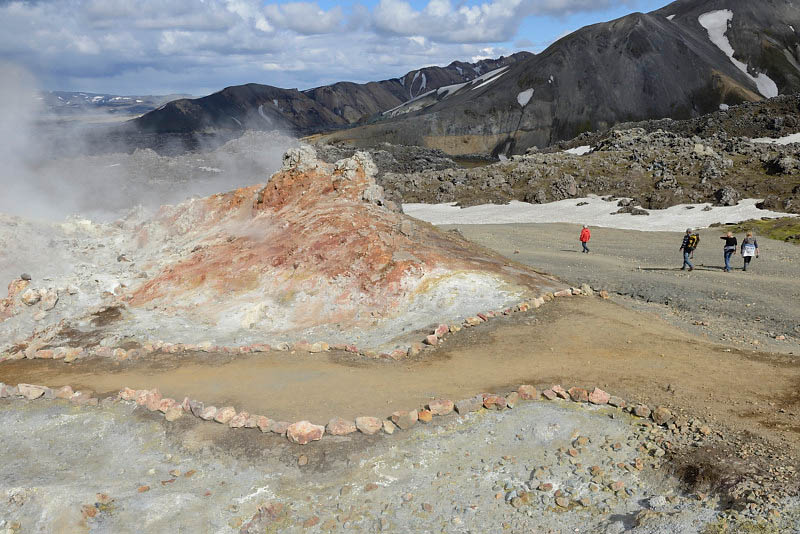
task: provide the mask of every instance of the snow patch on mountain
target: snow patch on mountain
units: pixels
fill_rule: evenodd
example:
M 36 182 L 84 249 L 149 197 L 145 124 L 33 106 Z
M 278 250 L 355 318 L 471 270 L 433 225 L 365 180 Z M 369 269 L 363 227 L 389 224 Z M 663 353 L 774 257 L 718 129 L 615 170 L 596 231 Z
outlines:
M 769 144 L 782 145 L 786 145 L 794 143 L 800 143 L 800 133 L 796 133 L 779 138 L 758 138 L 752 139 L 753 142 L 758 143 Z
M 728 56 L 732 63 L 750 78 L 756 85 L 760 93 L 767 98 L 778 96 L 778 88 L 774 81 L 769 78 L 766 74 L 760 73 L 755 76 L 751 75 L 746 64 L 734 58 L 735 53 L 726 35 L 729 24 L 733 18 L 733 11 L 725 9 L 704 13 L 698 17 L 698 22 L 708 31 L 710 41 L 714 44 Z
M 650 216 L 638 216 L 630 214 L 611 214 L 618 211 L 617 201 L 607 201 L 593 195 L 587 197 L 563 200 L 544 204 L 531 204 L 513 200 L 507 205 L 490 204 L 461 208 L 454 204 L 403 204 L 403 210 L 408 215 L 436 225 L 453 224 L 559 223 L 585 224 L 602 227 L 646 231 L 676 231 L 687 227 L 704 228 L 716 223 L 738 222 L 763 217 L 781 217 L 790 215 L 757 208 L 759 200 L 751 199 L 742 200 L 735 206 L 718 207 L 707 204 L 691 205 L 698 209 L 687 210 L 688 205 L 677 205 L 663 210 L 648 210 Z M 710 212 L 699 209 L 709 206 Z
M 528 104 L 532 97 L 534 93 L 534 88 L 530 88 L 526 90 L 521 92 L 517 96 L 517 100 L 520 106 L 524 107 Z
M 472 84 L 479 83 L 473 87 L 472 86 L 472 90 L 478 89 L 495 81 L 501 77 L 505 72 L 508 67 L 506 66 L 489 72 L 480 77 L 473 80 Z
M 581 146 L 564 150 L 564 152 L 569 154 L 581 156 L 591 152 L 592 148 L 588 145 Z

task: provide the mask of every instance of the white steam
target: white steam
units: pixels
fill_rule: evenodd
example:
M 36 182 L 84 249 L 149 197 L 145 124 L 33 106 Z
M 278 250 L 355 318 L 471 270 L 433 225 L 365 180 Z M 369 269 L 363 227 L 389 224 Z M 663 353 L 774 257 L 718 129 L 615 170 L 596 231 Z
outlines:
M 164 204 L 176 203 L 193 196 L 203 196 L 247 185 L 266 182 L 269 176 L 280 167 L 281 158 L 286 149 L 297 144 L 295 139 L 277 132 L 250 132 L 214 149 L 201 146 L 199 150 L 177 156 L 162 156 L 149 149 L 135 149 L 132 153 L 114 152 L 102 145 L 104 137 L 97 135 L 98 127 L 74 122 L 46 121 L 38 99 L 36 82 L 23 68 L 0 61 L 0 204 L 0 214 L 15 215 L 28 219 L 62 220 L 71 215 L 106 220 L 117 218 L 133 207 L 140 206 L 152 209 Z M 119 139 L 114 139 L 114 146 L 120 147 Z

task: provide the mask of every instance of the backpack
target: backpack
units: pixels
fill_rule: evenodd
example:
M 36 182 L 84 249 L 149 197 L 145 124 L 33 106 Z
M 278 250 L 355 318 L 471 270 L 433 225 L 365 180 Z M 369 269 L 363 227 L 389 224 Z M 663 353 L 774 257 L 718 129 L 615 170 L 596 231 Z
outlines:
M 695 233 L 690 235 L 688 240 L 686 249 L 687 248 L 691 250 L 692 250 L 696 249 L 699 244 L 700 240 L 700 239 L 699 235 Z

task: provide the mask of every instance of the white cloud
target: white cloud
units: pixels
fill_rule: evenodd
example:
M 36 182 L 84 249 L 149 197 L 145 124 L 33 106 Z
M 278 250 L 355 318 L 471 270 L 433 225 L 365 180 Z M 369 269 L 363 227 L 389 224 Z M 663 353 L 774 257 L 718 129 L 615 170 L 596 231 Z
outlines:
M 325 9 L 315 2 L 294 1 L 266 3 L 262 0 L 57 0 L 42 1 L 0 0 L 0 57 L 27 66 L 49 89 L 73 89 L 119 93 L 200 92 L 240 83 L 255 82 L 287 87 L 309 87 L 342 80 L 365 81 L 394 77 L 423 66 L 476 57 L 494 57 L 514 51 L 508 45 L 516 35 L 520 21 L 530 14 L 554 14 L 619 5 L 628 0 L 490 0 L 468 5 L 458 0 L 430 0 L 418 9 L 405 0 L 381 0 L 371 8 L 357 3 L 351 7 Z
M 459 3 L 454 5 L 448 0 L 430 0 L 422 10 L 416 10 L 405 0 L 380 0 L 372 14 L 372 26 L 375 31 L 407 36 L 419 35 L 442 42 L 476 43 L 505 42 L 514 38 L 522 21 L 528 16 L 563 16 L 582 11 L 601 10 L 620 5 L 634 4 L 636 0 L 494 0 L 470 6 Z
M 265 9 L 266 15 L 278 25 L 302 34 L 319 34 L 332 33 L 342 28 L 344 17 L 341 7 L 336 7 L 328 11 L 322 10 L 316 3 L 302 2 L 293 2 L 284 4 L 270 4 Z

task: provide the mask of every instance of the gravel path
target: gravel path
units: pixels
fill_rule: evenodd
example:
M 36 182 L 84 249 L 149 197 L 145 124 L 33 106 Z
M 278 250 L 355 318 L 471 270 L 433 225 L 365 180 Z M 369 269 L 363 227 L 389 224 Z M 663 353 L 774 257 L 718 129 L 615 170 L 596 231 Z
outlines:
M 693 273 L 681 271 L 682 255 L 679 249 L 683 232 L 643 232 L 593 227 L 589 254 L 581 254 L 578 239 L 581 226 L 566 224 L 444 225 L 443 230 L 456 228 L 467 238 L 544 272 L 555 273 L 573 285 L 587 282 L 593 286 L 636 299 L 636 306 L 649 303 L 648 309 L 658 311 L 669 320 L 696 334 L 706 334 L 717 340 L 740 346 L 800 355 L 800 247 L 764 238 L 759 239 L 761 257 L 752 261 L 750 272 L 741 272 L 742 256 L 736 255 L 731 263 L 737 270 L 729 274 L 723 271 L 721 231 L 714 229 L 700 230 L 701 244 L 695 253 Z M 783 342 L 774 339 L 781 335 L 787 337 Z
M 693 533 L 718 522 L 717 501 L 700 493 L 681 493 L 677 481 L 654 468 L 668 431 L 610 408 L 580 407 L 569 401 L 523 403 L 507 413 L 478 412 L 464 417 L 450 416 L 434 429 L 418 427 L 397 436 L 354 436 L 297 448 L 280 439 L 247 432 L 223 431 L 220 425 L 190 421 L 169 425 L 131 405 L 109 404 L 93 409 L 77 409 L 54 402 L 0 402 L 0 425 L 16 431 L 0 434 L 0 445 L 6 453 L 0 475 L 0 528 L 8 532 L 86 532 L 109 533 L 146 532 L 390 532 L 501 533 L 508 532 Z M 786 502 L 780 518 L 773 518 L 769 526 L 789 533 L 798 515 L 797 502 Z M 716 438 L 696 434 L 697 445 Z

